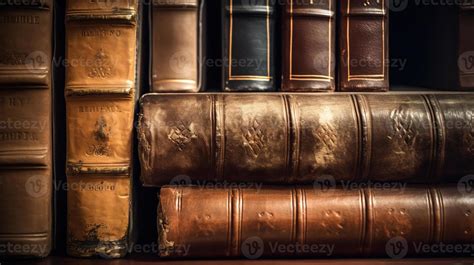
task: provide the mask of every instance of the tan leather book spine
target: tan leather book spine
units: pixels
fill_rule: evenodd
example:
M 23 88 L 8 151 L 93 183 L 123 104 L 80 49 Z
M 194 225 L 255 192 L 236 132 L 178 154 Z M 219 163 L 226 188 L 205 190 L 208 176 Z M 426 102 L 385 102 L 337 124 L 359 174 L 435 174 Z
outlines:
M 369 0 L 365 1 L 351 0 L 340 1 L 339 56 L 339 91 L 387 91 L 389 87 L 389 48 L 388 43 L 389 30 L 388 23 L 389 9 L 388 11 L 389 0 Z
M 401 181 L 422 182 L 455 181 L 474 172 L 473 120 L 474 94 L 383 94 L 317 94 L 307 93 L 281 94 L 263 93 L 235 94 L 203 93 L 191 95 L 173 94 L 160 95 L 150 94 L 142 97 L 140 119 L 138 130 L 142 182 L 149 186 L 169 185 L 175 177 L 186 175 L 193 182 L 212 181 L 280 183 L 311 183 L 322 177 L 329 176 L 335 180 L 354 181 Z
M 69 255 L 79 257 L 99 256 L 106 258 L 115 258 L 122 257 L 128 253 L 131 212 L 131 188 L 134 106 L 136 96 L 139 7 L 137 1 L 120 0 L 116 1 L 89 1 L 69 0 L 67 4 L 66 19 L 66 59 L 68 63 L 66 70 L 67 152 L 68 200 L 68 227 L 67 250 Z
M 335 76 L 336 65 L 335 61 L 336 35 L 336 1 L 332 0 L 326 1 L 313 1 L 307 0 L 303 1 L 289 0 L 284 6 L 283 18 L 282 67 L 282 91 L 330 92 L 335 90 L 336 81 Z
M 242 257 L 253 259 L 264 257 L 329 257 L 354 256 L 403 258 L 407 256 L 434 255 L 416 246 L 446 244 L 456 244 L 466 246 L 474 243 L 472 238 L 474 197 L 451 186 L 435 188 L 410 186 L 387 189 L 377 188 L 351 189 L 335 188 L 324 191 L 310 187 L 248 188 L 212 188 L 168 186 L 161 189 L 158 211 L 158 219 L 160 255 L 166 257 L 192 258 L 197 257 Z
M 0 176 L 0 258 L 13 257 L 46 257 L 52 248 L 52 196 L 53 192 L 52 147 L 52 74 L 53 30 L 53 1 L 30 1 L 4 1 L 0 9 Z M 30 41 L 25 40 L 26 35 Z
M 151 9 L 151 35 L 152 43 L 151 56 L 152 60 L 151 69 L 151 91 L 156 92 L 199 92 L 201 85 L 203 72 L 202 68 L 203 44 L 203 0 L 154 0 Z

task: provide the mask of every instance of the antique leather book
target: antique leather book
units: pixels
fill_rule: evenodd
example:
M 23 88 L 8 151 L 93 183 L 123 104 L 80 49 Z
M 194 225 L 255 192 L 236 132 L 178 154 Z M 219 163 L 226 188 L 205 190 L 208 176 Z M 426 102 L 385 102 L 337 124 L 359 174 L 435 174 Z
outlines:
M 271 0 L 256 1 L 222 0 L 222 62 L 223 90 L 228 91 L 268 91 L 275 90 L 275 50 L 274 43 L 276 6 L 275 1 Z
M 391 93 L 363 94 L 257 93 L 235 94 L 204 93 L 191 95 L 169 94 L 165 95 L 149 94 L 142 97 L 138 131 L 142 182 L 149 187 L 169 184 L 177 176 L 187 176 L 192 182 L 215 181 L 242 182 L 255 181 L 266 183 L 311 183 L 320 178 L 330 176 L 335 180 L 348 181 L 394 181 L 427 182 L 454 181 L 474 172 L 474 135 L 473 131 L 474 113 L 474 94 L 413 94 Z
M 0 151 L 0 257 L 46 257 L 52 248 L 52 225 L 53 221 L 52 208 L 53 180 L 52 157 L 52 79 L 53 25 L 53 1 L 2 1 L 0 11 Z
M 137 59 L 139 55 L 138 35 L 140 9 L 137 1 L 122 0 L 118 1 L 91 1 L 69 0 L 66 9 L 66 58 L 70 63 L 66 69 L 67 153 L 68 201 L 68 226 L 67 251 L 69 255 L 80 257 L 99 256 L 109 258 L 123 257 L 128 251 L 131 214 L 131 188 L 134 105 L 137 94 Z
M 388 36 L 389 32 L 388 27 L 388 0 L 372 0 L 362 1 L 349 0 L 345 1 L 341 1 L 340 8 L 339 57 L 340 55 L 339 72 L 339 91 L 384 91 L 388 90 L 389 84 L 389 57 Z
M 286 2 L 284 7 L 282 49 L 282 91 L 335 91 L 335 53 L 336 25 L 335 21 L 336 1 L 332 0 L 326 1 L 315 1 L 309 0 L 301 1 L 291 0 Z
M 203 71 L 203 46 L 204 42 L 203 31 L 203 14 L 204 0 L 154 0 L 151 10 L 151 25 L 152 47 L 151 52 L 152 56 L 151 73 L 151 91 L 158 92 L 195 92 L 199 91 L 202 83 Z
M 348 189 L 336 188 L 326 191 L 308 187 L 215 188 L 168 186 L 161 189 L 158 211 L 158 219 L 160 255 L 170 257 L 245 257 L 253 260 L 262 257 L 285 257 L 306 256 L 323 257 L 356 256 L 401 258 L 408 256 L 435 255 L 418 247 L 456 244 L 468 246 L 474 243 L 472 235 L 474 224 L 474 196 L 462 193 L 454 186 L 432 187 L 410 187 L 385 189 L 381 188 Z M 458 255 L 471 255 L 468 253 L 454 252 Z

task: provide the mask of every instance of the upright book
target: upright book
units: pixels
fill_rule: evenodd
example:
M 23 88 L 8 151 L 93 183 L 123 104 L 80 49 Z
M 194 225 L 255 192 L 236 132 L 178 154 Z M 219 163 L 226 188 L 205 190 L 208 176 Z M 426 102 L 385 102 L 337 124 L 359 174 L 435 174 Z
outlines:
M 332 0 L 326 1 L 317 1 L 307 0 L 303 1 L 289 0 L 284 6 L 282 48 L 282 91 L 316 91 L 327 92 L 335 90 L 335 80 L 336 22 L 335 16 L 336 10 L 336 1 Z
M 68 204 L 68 226 L 67 251 L 69 255 L 80 257 L 100 256 L 110 258 L 123 257 L 128 251 L 131 226 L 131 203 L 133 126 L 135 101 L 138 94 L 137 85 L 137 60 L 139 52 L 139 18 L 140 10 L 138 1 L 94 1 L 68 0 L 66 15 L 66 58 L 70 63 L 66 70 L 67 146 Z
M 203 83 L 204 71 L 204 66 L 203 61 L 205 44 L 204 29 L 205 20 L 204 9 L 204 0 L 154 0 L 151 10 L 151 57 L 152 61 L 151 66 L 151 91 L 158 92 L 195 92 L 199 91 Z
M 388 0 L 368 0 L 364 1 L 354 0 L 345 0 L 340 2 L 340 17 L 339 46 L 339 91 L 384 91 L 388 90 L 389 84 L 389 56 L 388 37 L 389 33 L 388 20 Z
M 52 157 L 52 60 L 53 48 L 53 1 L 2 1 L 0 9 L 0 157 L 0 257 L 13 256 L 46 257 L 52 248 L 52 182 L 53 178 Z
M 282 183 L 310 183 L 323 177 L 331 176 L 334 180 L 355 181 L 398 181 L 425 182 L 455 181 L 474 172 L 474 112 L 474 94 L 320 94 L 299 93 L 289 94 L 261 93 L 232 94 L 202 93 L 193 95 L 173 94 L 162 95 L 150 94 L 141 98 L 141 109 L 138 131 L 142 181 L 149 186 L 169 185 L 174 177 L 186 175 L 193 183 L 211 181 Z
M 222 2 L 222 64 L 223 90 L 228 91 L 268 91 L 275 90 L 276 86 L 275 79 L 275 27 L 276 5 L 274 0 L 251 1 L 247 0 L 223 0 Z
M 331 257 L 348 256 L 404 258 L 406 256 L 431 256 L 437 254 L 469 256 L 472 252 L 474 219 L 473 211 L 474 196 L 465 189 L 459 189 L 455 186 L 430 187 L 364 188 L 350 189 L 336 188 L 329 190 L 322 190 L 311 187 L 295 187 L 227 188 L 213 188 L 168 186 L 161 190 L 158 212 L 160 255 L 170 257 L 214 257 L 242 257 L 253 259 L 264 257 Z

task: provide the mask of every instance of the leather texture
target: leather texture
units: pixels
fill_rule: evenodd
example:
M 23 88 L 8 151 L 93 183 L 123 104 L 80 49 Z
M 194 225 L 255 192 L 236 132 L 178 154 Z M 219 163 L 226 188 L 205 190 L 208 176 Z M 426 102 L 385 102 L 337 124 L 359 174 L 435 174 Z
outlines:
M 470 233 L 474 226 L 474 219 L 471 214 L 474 208 L 474 197 L 462 193 L 454 186 L 444 186 L 435 188 L 414 186 L 387 189 L 379 188 L 350 189 L 334 188 L 327 192 L 313 187 L 217 188 L 168 186 L 161 189 L 158 217 L 160 255 L 167 257 L 191 258 L 200 257 L 243 257 L 255 259 L 262 257 L 291 257 L 300 256 L 325 257 L 350 256 L 383 257 L 397 257 L 397 249 L 391 251 L 391 244 L 406 244 L 401 250 L 407 251 L 403 256 L 424 255 L 415 248 L 421 244 L 473 244 L 473 239 Z M 319 247 L 316 252 L 314 246 Z
M 340 50 L 339 57 L 339 91 L 384 91 L 388 90 L 389 84 L 389 54 L 388 37 L 389 33 L 388 6 L 387 0 L 370 0 L 366 1 L 351 0 L 341 1 L 340 8 L 340 20 L 339 43 Z
M 275 27 L 276 5 L 274 0 L 243 1 L 239 0 L 223 0 L 222 3 L 222 50 L 223 52 L 222 59 L 223 90 L 228 91 L 270 91 L 275 90 L 275 60 L 274 56 L 275 52 Z
M 202 93 L 191 95 L 168 94 L 164 95 L 149 94 L 142 97 L 138 131 L 142 182 L 147 186 L 159 186 L 168 184 L 184 176 L 188 183 L 202 181 L 258 182 L 275 184 L 290 183 L 311 183 L 324 176 L 331 176 L 334 180 L 375 181 L 405 181 L 423 183 L 443 181 L 455 181 L 474 172 L 473 123 L 474 96 L 470 94 L 369 94 L 338 94 L 334 95 L 303 93 L 295 94 L 251 93 L 237 94 Z
M 152 60 L 151 81 L 151 91 L 156 92 L 198 92 L 201 88 L 203 72 L 203 13 L 204 1 L 196 0 L 176 0 L 172 1 L 162 0 L 155 0 L 151 9 Z
M 335 18 L 336 8 L 336 1 L 332 0 L 326 1 L 317 1 L 305 0 L 303 1 L 291 0 L 284 5 L 283 25 L 282 29 L 283 33 L 282 44 L 282 91 L 305 91 L 310 92 L 315 91 L 327 92 L 335 90 L 335 74 L 336 64 L 335 60 L 336 42 L 336 22 Z
M 128 252 L 131 211 L 131 184 L 132 164 L 134 107 L 138 91 L 137 70 L 140 47 L 139 43 L 140 8 L 137 1 L 120 0 L 116 1 L 91 1 L 69 0 L 66 12 L 66 59 L 72 63 L 66 66 L 66 102 L 67 154 L 68 206 L 68 227 L 67 250 L 69 255 L 79 257 L 99 256 L 105 258 L 116 258 L 124 256 Z
M 53 1 L 13 1 L 3 2 L 0 8 L 0 198 L 0 258 L 15 257 L 46 257 L 52 248 L 52 228 L 53 224 L 52 205 L 53 186 L 52 151 L 52 70 L 51 66 L 53 47 Z M 25 41 L 26 35 L 32 41 Z

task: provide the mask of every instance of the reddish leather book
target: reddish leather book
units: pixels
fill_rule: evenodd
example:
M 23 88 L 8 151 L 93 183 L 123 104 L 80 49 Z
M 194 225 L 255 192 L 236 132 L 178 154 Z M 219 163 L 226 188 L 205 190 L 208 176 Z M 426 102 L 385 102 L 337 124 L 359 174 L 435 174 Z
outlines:
M 272 183 L 310 183 L 323 176 L 330 175 L 336 180 L 352 180 L 403 181 L 422 182 L 455 181 L 464 176 L 474 172 L 474 134 L 472 129 L 474 124 L 474 94 L 324 94 L 304 93 L 284 94 L 260 93 L 238 94 L 201 93 L 191 95 L 173 94 L 159 95 L 153 94 L 142 97 L 140 119 L 138 130 L 142 181 L 148 186 L 157 186 L 169 184 L 175 176 L 186 175 L 194 182 L 214 180 L 236 182 L 254 181 Z
M 340 55 L 339 66 L 339 91 L 384 91 L 388 90 L 389 84 L 389 71 L 388 22 L 388 0 L 369 0 L 365 1 L 353 0 L 345 0 L 340 2 L 340 26 L 339 37 Z
M 308 0 L 302 1 L 290 0 L 284 5 L 282 55 L 282 91 L 335 91 L 335 50 L 336 28 L 335 19 L 336 1 L 332 0 L 326 1 L 312 1 Z
M 212 188 L 168 186 L 161 190 L 158 212 L 158 220 L 160 255 L 170 257 L 245 257 L 253 260 L 262 257 L 294 257 L 303 256 L 320 257 L 357 256 L 403 258 L 407 256 L 460 255 L 469 255 L 472 253 L 460 251 L 432 253 L 430 246 L 450 245 L 471 246 L 474 242 L 473 236 L 474 220 L 474 196 L 454 186 L 436 188 L 422 187 L 375 188 L 351 189 L 336 188 L 325 190 L 309 187 Z

